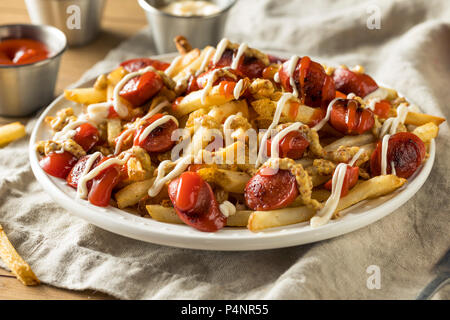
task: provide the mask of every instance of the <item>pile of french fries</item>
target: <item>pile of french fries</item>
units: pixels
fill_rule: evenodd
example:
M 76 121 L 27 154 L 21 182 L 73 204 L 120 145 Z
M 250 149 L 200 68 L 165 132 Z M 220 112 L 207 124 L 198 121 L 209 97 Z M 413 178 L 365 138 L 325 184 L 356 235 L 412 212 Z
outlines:
M 212 87 L 206 99 L 202 99 L 202 90 L 195 91 L 181 97 L 178 96 L 176 90 L 165 88 L 145 106 L 132 109 L 130 118 L 144 115 L 162 99 L 167 99 L 172 102 L 178 97 L 176 106 L 165 111 L 179 119 L 180 127 L 190 128 L 195 119 L 204 119 L 202 126 L 209 128 L 220 128 L 224 120 L 229 116 L 239 113 L 250 127 L 257 129 L 267 128 L 272 120 L 274 107 L 282 92 L 263 79 L 258 79 L 251 81 L 247 77 L 243 88 L 253 95 L 254 100 L 251 104 L 245 99 L 236 99 L 231 95 L 222 95 L 218 84 Z M 246 227 L 253 232 L 309 221 L 316 212 L 297 199 L 287 208 L 269 211 L 250 211 L 243 204 L 244 187 L 256 170 L 250 165 L 209 165 L 203 164 L 198 172 L 214 189 L 216 194 L 224 194 L 224 199 L 231 195 L 236 199 L 240 199 L 236 213 L 228 217 L 227 227 Z M 157 197 L 149 198 L 147 194 L 155 179 L 155 169 L 162 160 L 169 159 L 166 154 L 149 157 L 142 154 L 132 157 L 128 162 L 128 179 L 122 182 L 114 197 L 118 208 L 136 208 L 142 213 L 160 222 L 183 224 L 168 199 L 166 188 Z M 356 186 L 352 188 L 346 196 L 341 198 L 333 218 L 338 218 L 341 211 L 364 200 L 375 198 L 391 193 L 405 184 L 406 180 L 393 175 L 387 175 L 372 177 L 368 174 L 368 159 L 375 148 L 376 138 L 370 133 L 359 135 L 344 136 L 340 134 L 322 139 L 318 148 L 323 147 L 324 152 L 330 156 L 326 160 L 334 161 L 333 154 L 339 152 L 343 147 L 363 149 L 366 155 L 365 160 L 357 162 L 363 173 Z M 99 76 L 93 88 L 79 88 L 65 90 L 65 97 L 69 100 L 85 105 L 108 101 L 113 97 L 114 86 L 128 73 L 124 68 L 120 67 L 105 75 Z M 181 57 L 168 75 L 175 81 L 181 81 L 199 70 L 207 55 L 212 59 L 216 49 L 208 46 L 201 50 L 197 48 L 192 49 L 185 39 L 178 39 L 177 44 Z M 445 119 L 417 112 L 409 112 L 405 121 L 406 128 L 416 134 L 427 146 L 438 134 L 438 127 Z M 333 172 L 319 173 L 314 161 L 321 158 L 309 153 L 304 159 L 298 160 L 310 175 L 313 183 L 312 197 L 323 204 L 331 193 L 323 188 L 323 183 L 331 179 Z M 111 154 L 120 133 L 130 125 L 131 119 L 108 119 L 102 132 L 110 147 L 100 151 L 106 155 Z M 298 121 L 308 124 L 314 115 L 315 109 L 301 104 L 294 119 L 289 119 L 286 114 L 282 115 L 280 124 Z M 395 90 L 388 89 L 391 102 L 400 99 Z M 244 125 L 236 125 L 235 134 L 244 129 Z M 329 133 L 337 133 L 327 126 L 323 129 Z M 393 103 L 392 116 L 396 115 L 395 103 Z M 275 72 L 280 65 L 273 65 Z M 234 144 L 226 148 L 235 148 Z M 225 154 L 227 150 L 218 150 Z

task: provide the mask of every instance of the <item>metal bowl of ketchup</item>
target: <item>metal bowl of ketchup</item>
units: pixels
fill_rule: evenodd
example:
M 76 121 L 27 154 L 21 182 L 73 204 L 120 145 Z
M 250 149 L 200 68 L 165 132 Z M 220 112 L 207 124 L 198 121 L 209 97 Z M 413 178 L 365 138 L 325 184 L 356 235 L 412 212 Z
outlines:
M 29 115 L 41 107 L 45 106 L 53 100 L 56 81 L 61 57 L 67 46 L 65 34 L 55 27 L 42 25 L 16 24 L 0 26 L 0 116 L 20 117 Z

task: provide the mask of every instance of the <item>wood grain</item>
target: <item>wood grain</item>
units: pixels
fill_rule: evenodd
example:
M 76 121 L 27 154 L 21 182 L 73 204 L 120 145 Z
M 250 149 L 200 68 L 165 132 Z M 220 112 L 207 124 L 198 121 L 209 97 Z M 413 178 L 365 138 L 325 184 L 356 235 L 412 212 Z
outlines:
M 60 94 L 66 86 L 74 82 L 88 69 L 104 58 L 106 54 L 120 43 L 133 35 L 147 25 L 144 13 L 135 0 L 107 0 L 102 21 L 102 30 L 98 38 L 91 43 L 83 47 L 68 49 L 63 55 L 56 87 L 56 94 Z M 111 299 L 111 297 L 101 293 L 90 291 L 79 292 L 66 290 L 44 285 L 36 287 L 24 287 L 10 272 L 0 269 L 0 299 L 37 299 L 41 300 L 52 299 Z M 28 14 L 24 1 L 0 0 L 0 24 L 31 23 Z

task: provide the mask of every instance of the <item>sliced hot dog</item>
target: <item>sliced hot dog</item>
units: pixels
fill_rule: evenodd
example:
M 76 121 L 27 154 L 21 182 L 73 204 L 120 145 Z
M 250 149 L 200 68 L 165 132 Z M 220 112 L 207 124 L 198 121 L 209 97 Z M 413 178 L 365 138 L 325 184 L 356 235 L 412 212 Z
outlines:
M 292 203 L 299 193 L 295 176 L 294 176 L 287 170 L 278 170 L 275 174 L 272 168 L 263 168 L 250 179 L 245 188 L 244 194 L 246 205 L 253 210 L 271 210 L 283 208 Z
M 97 143 L 100 139 L 99 133 L 98 129 L 94 126 L 88 123 L 85 123 L 81 125 L 76 129 L 76 133 L 73 139 L 87 152 L 88 151 L 97 144 Z
M 291 131 L 282 138 L 279 144 L 279 157 L 283 158 L 287 157 L 295 160 L 303 157 L 304 152 L 307 148 L 309 146 L 309 142 L 305 138 L 299 131 Z M 267 139 L 267 153 L 269 157 L 271 154 L 271 139 Z
M 296 68 L 294 70 L 293 79 L 303 103 L 312 107 L 326 107 L 330 101 L 334 99 L 335 95 L 335 86 L 332 77 L 327 75 L 322 65 L 311 60 L 307 57 L 298 60 Z M 284 89 L 290 92 L 294 91 L 290 82 L 289 66 L 291 61 L 287 61 L 283 63 L 279 73 L 280 82 Z
M 388 143 L 386 169 L 387 174 L 393 173 L 392 172 L 391 162 L 393 162 L 397 176 L 405 179 L 410 177 L 417 169 L 421 165 L 426 153 L 426 147 L 422 140 L 414 134 L 409 132 L 400 132 L 391 136 Z M 377 176 L 381 174 L 381 169 L 382 141 L 379 141 L 376 148 L 371 157 L 370 164 L 371 172 L 372 176 Z
M 60 178 L 65 179 L 77 161 L 77 158 L 69 152 L 63 151 L 62 153 L 56 152 L 51 153 L 46 156 L 39 161 L 39 164 L 44 171 L 52 176 Z
M 128 81 L 120 92 L 120 96 L 130 102 L 133 106 L 137 107 L 140 106 L 146 102 L 152 97 L 159 92 L 159 91 L 163 86 L 163 80 L 157 73 L 152 71 L 148 71 L 140 76 L 134 77 Z
M 156 114 L 148 120 L 143 126 L 139 127 L 135 134 L 133 143 L 135 146 L 139 146 L 143 148 L 149 152 L 164 152 L 171 149 L 176 142 L 171 139 L 173 131 L 178 128 L 177 124 L 172 120 L 170 120 L 161 125 L 157 127 L 144 139 L 140 142 L 140 137 L 146 127 L 163 116 L 163 114 Z
M 339 68 L 334 71 L 333 76 L 334 81 L 336 90 L 337 90 L 345 94 L 353 93 L 360 97 L 364 97 L 377 89 L 378 87 L 377 83 L 367 74 L 357 73 L 347 69 Z
M 164 62 L 148 58 L 135 58 L 137 59 L 132 59 L 125 61 L 120 64 L 126 71 L 131 72 L 135 72 L 139 70 L 148 66 L 152 66 L 157 70 L 163 71 L 168 68 L 171 64 Z
M 171 181 L 168 187 L 168 193 L 171 200 L 178 215 L 182 221 L 198 230 L 206 232 L 214 232 L 222 228 L 226 225 L 227 218 L 221 213 L 215 196 L 209 184 L 205 181 L 195 172 L 185 172 L 179 177 Z
M 355 186 L 358 180 L 359 174 L 359 167 L 353 167 L 347 166 L 347 167 L 342 187 L 340 196 L 341 198 L 347 195 L 350 189 L 354 186 Z M 332 189 L 332 179 L 329 180 L 329 181 L 324 184 L 324 188 L 331 191 Z
M 344 134 L 351 135 L 361 134 L 371 129 L 375 122 L 373 113 L 370 109 L 362 108 L 357 100 L 347 99 L 340 100 L 337 100 L 333 105 L 330 117 L 330 123 L 335 129 Z
M 86 155 L 81 158 L 78 161 L 74 166 L 70 172 L 66 179 L 67 183 L 67 184 L 76 189 L 78 185 L 79 180 L 86 167 L 86 163 L 88 160 L 92 155 Z M 94 162 L 91 168 L 91 170 L 102 160 L 103 156 L 99 156 Z M 89 181 L 88 180 L 87 186 L 88 184 L 88 188 L 89 190 L 92 183 L 93 182 Z

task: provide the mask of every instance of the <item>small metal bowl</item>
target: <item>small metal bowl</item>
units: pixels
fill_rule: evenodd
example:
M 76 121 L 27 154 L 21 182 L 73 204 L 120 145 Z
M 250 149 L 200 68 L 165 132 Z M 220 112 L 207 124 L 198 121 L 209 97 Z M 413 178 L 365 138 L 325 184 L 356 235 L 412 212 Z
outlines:
M 100 31 L 101 20 L 103 13 L 105 2 L 104 0 L 25 0 L 25 1 L 32 24 L 44 24 L 53 26 L 63 31 L 67 38 L 68 45 L 72 47 L 75 46 L 82 46 L 87 44 L 94 40 Z
M 11 39 L 27 38 L 39 41 L 46 45 L 50 53 L 49 58 L 33 63 L 21 65 L 0 65 L 0 115 L 16 117 L 28 115 L 35 111 L 39 108 L 48 104 L 53 100 L 55 85 L 60 63 L 60 59 L 67 46 L 65 34 L 55 27 L 40 25 L 16 24 L 14 25 L 6 25 L 0 26 L 0 40 Z
M 175 36 L 180 35 L 186 37 L 193 46 L 201 49 L 207 45 L 216 45 L 223 36 L 226 19 L 231 8 L 236 2 L 236 0 L 210 0 L 220 8 L 219 12 L 215 14 L 203 16 L 180 16 L 167 13 L 158 9 L 175 1 L 171 0 L 138 0 L 139 5 L 143 8 L 150 26 L 158 53 L 163 53 L 172 52 L 176 50 L 173 40 Z

